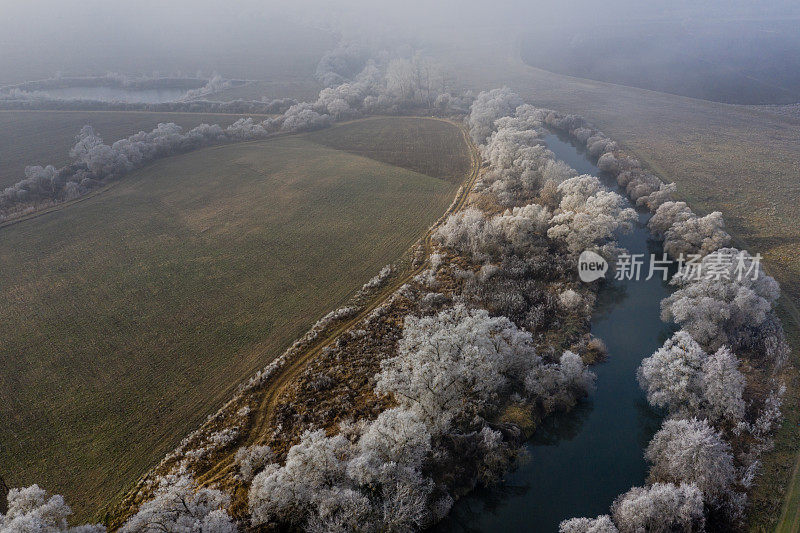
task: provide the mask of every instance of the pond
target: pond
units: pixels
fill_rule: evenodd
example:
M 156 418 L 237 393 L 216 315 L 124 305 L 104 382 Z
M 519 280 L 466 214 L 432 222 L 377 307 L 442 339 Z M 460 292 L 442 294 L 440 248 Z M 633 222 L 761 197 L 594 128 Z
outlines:
M 187 90 L 176 88 L 141 89 L 102 86 L 77 86 L 73 87 L 65 87 L 42 90 L 53 99 L 76 100 L 74 99 L 108 102 L 135 103 L 162 103 L 175 101 L 179 99 L 185 94 Z
M 442 532 L 503 531 L 556 531 L 561 520 L 583 516 L 592 517 L 607 513 L 612 502 L 620 494 L 645 481 L 647 466 L 643 456 L 644 449 L 660 425 L 660 417 L 651 410 L 636 380 L 636 371 L 642 359 L 649 356 L 674 330 L 660 320 L 660 301 L 670 293 L 670 288 L 658 275 L 646 281 L 650 253 L 661 258 L 661 244 L 652 239 L 646 227 L 650 214 L 645 210 L 638 210 L 638 220 L 632 233 L 619 236 L 619 243 L 632 254 L 647 254 L 642 279 L 617 281 L 612 270 L 606 276 L 609 281 L 600 289 L 591 325 L 592 333 L 606 342 L 609 353 L 607 360 L 593 367 L 597 377 L 597 391 L 570 412 L 549 417 L 525 446 L 528 457 L 498 488 L 476 491 L 456 503 L 450 517 L 435 530 Z M 606 186 L 624 196 L 624 192 L 612 177 L 601 173 L 585 152 L 570 141 L 555 135 L 547 135 L 544 140 L 555 155 L 579 172 L 598 176 Z

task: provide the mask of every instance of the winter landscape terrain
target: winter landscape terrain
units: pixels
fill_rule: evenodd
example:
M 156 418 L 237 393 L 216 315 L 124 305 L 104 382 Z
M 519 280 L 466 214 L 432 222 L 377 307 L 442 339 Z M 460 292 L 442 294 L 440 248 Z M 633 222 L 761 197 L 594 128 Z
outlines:
M 471 531 L 648 532 L 800 531 L 800 386 L 796 367 L 800 345 L 800 176 L 799 11 L 789 2 L 641 3 L 616 0 L 599 12 L 588 2 L 421 3 L 303 2 L 290 7 L 268 2 L 141 4 L 89 1 L 80 14 L 70 5 L 43 0 L 0 9 L 0 189 L 0 532 Z M 604 269 L 586 278 L 587 261 Z M 42 38 L 29 39 L 32 23 Z

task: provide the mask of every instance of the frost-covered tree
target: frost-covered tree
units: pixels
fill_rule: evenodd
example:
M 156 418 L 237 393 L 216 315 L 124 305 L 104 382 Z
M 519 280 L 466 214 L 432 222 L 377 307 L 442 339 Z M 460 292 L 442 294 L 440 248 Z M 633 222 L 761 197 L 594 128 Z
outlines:
M 731 239 L 730 235 L 724 230 L 724 221 L 721 213 L 717 211 L 703 217 L 692 216 L 685 219 L 676 221 L 665 233 L 664 250 L 673 257 L 678 257 L 682 255 L 695 254 L 706 255 L 728 245 Z
M 322 497 L 325 491 L 343 483 L 348 460 L 351 454 L 350 443 L 342 436 L 328 438 L 322 430 L 304 432 L 299 443 L 289 450 L 284 466 L 270 465 L 254 477 L 249 493 L 249 504 L 253 526 L 277 519 L 287 523 L 299 525 L 305 520 L 318 499 Z
M 101 137 L 97 135 L 91 125 L 84 125 L 75 138 L 75 145 L 70 149 L 69 154 L 70 157 L 78 161 L 82 160 L 95 148 L 104 144 Z
M 521 98 L 507 87 L 482 92 L 477 96 L 470 109 L 470 114 L 467 121 L 472 138 L 476 144 L 483 144 L 494 128 L 494 121 L 504 116 L 511 115 L 517 107 L 522 104 Z
M 159 532 L 178 533 L 236 533 L 236 524 L 226 510 L 230 502 L 228 496 L 219 490 L 197 487 L 191 476 L 182 476 L 173 476 L 163 479 L 153 499 L 142 504 L 138 512 L 125 523 L 121 529 L 121 533 L 155 533 Z
M 598 178 L 584 174 L 565 181 L 559 185 L 558 190 L 561 195 L 560 209 L 566 211 L 574 211 L 583 207 L 586 203 L 588 199 L 605 190 Z
M 105 532 L 105 527 L 98 525 L 85 525 L 69 527 L 67 523 L 67 517 L 73 513 L 61 495 L 48 496 L 47 492 L 35 484 L 25 488 L 16 488 L 9 491 L 7 496 L 8 508 L 5 514 L 0 514 L 0 533 L 100 533 Z
M 667 232 L 676 222 L 685 220 L 695 215 L 685 202 L 667 201 L 660 205 L 649 221 L 647 226 L 656 238 L 664 239 Z
M 645 451 L 645 458 L 651 463 L 650 478 L 655 482 L 665 482 L 679 485 L 683 483 L 694 483 L 704 496 L 704 501 L 714 505 L 720 504 L 735 490 L 736 472 L 730 446 L 715 429 L 710 426 L 707 421 L 694 418 L 666 420 Z
M 261 123 L 254 121 L 252 117 L 248 117 L 246 118 L 241 118 L 226 128 L 225 133 L 233 140 L 238 140 L 242 141 L 264 137 L 269 133 L 267 131 Z
M 402 101 L 418 103 L 427 107 L 432 107 L 438 94 L 437 88 L 441 87 L 444 83 L 440 70 L 429 57 L 425 57 L 419 54 L 415 54 L 409 58 L 398 58 L 389 62 L 386 69 L 386 85 L 388 91 Z
M 272 462 L 274 456 L 270 447 L 266 445 L 254 445 L 252 446 L 244 446 L 239 449 L 235 456 L 235 460 L 238 470 L 238 477 L 244 481 L 248 482 L 252 480 L 256 473 Z
M 660 183 L 658 189 L 644 196 L 639 197 L 636 201 L 637 206 L 644 206 L 654 213 L 663 205 L 668 202 L 673 201 L 674 197 L 677 192 L 677 187 L 675 183 Z
M 490 317 L 486 311 L 469 309 L 461 304 L 431 317 L 407 317 L 397 355 L 381 362 L 382 371 L 377 377 L 376 391 L 393 395 L 400 405 L 418 412 L 432 427 L 447 428 L 456 418 L 469 418 L 482 415 L 492 408 L 499 395 L 513 379 L 518 379 L 541 361 L 534 351 L 530 334 L 519 329 L 506 317 Z
M 362 479 L 361 492 L 372 493 L 375 499 L 370 516 L 360 522 L 359 527 L 379 531 L 381 526 L 391 531 L 411 531 L 423 529 L 444 516 L 449 510 L 453 500 L 447 495 L 437 501 L 434 496 L 434 484 L 430 478 L 423 476 L 418 467 L 413 467 L 391 462 L 382 464 L 373 470 L 360 461 L 363 456 L 358 456 L 351 462 L 350 469 L 355 479 Z
M 744 402 L 742 398 L 745 384 L 744 376 L 738 371 L 738 360 L 727 347 L 722 347 L 709 357 L 686 331 L 680 330 L 669 339 L 654 354 L 642 361 L 637 373 L 640 385 L 646 391 L 649 404 L 667 409 L 671 415 L 685 417 L 700 416 L 705 417 L 715 423 L 726 423 L 735 427 L 744 417 Z
M 562 197 L 558 210 L 551 220 L 551 227 L 548 231 L 549 238 L 565 240 L 569 251 L 576 254 L 588 249 L 607 251 L 612 244 L 615 233 L 619 231 L 630 231 L 637 215 L 632 208 L 626 207 L 625 201 L 620 195 L 604 189 L 597 178 L 589 175 L 583 175 L 563 181 L 557 188 Z
M 316 78 L 327 87 L 336 86 L 354 78 L 364 67 L 370 55 L 366 47 L 359 43 L 353 42 L 343 42 L 338 44 L 335 48 L 326 52 L 320 60 L 317 66 L 315 74 Z
M 563 315 L 569 313 L 562 306 L 556 293 L 547 289 L 541 280 L 545 277 L 561 276 L 563 272 L 571 272 L 573 266 L 564 258 L 554 255 L 543 253 L 542 249 L 531 248 L 530 252 L 521 256 L 510 254 L 503 256 L 498 264 L 485 264 L 474 278 L 470 276 L 464 287 L 464 294 L 467 299 L 486 309 L 493 315 L 501 315 L 510 319 L 518 326 L 532 332 L 541 331 L 558 322 Z M 593 297 L 587 294 L 588 300 Z
M 567 289 L 559 294 L 559 301 L 564 308 L 569 311 L 574 311 L 580 308 L 584 305 L 584 301 L 579 293 L 571 289 Z
M 545 207 L 534 203 L 504 211 L 501 215 L 486 217 L 480 210 L 471 207 L 450 215 L 434 234 L 434 238 L 440 243 L 458 252 L 469 256 L 479 261 L 484 261 L 490 258 L 499 259 L 510 254 L 523 255 L 539 244 L 547 230 L 551 212 Z
M 701 370 L 707 355 L 696 341 L 685 331 L 681 330 L 676 333 L 649 357 L 643 360 L 638 370 L 637 375 L 640 385 L 646 391 L 648 402 L 652 405 L 668 409 L 672 413 L 679 413 L 690 415 L 698 412 L 702 399 L 702 391 Z
M 599 131 L 587 139 L 586 144 L 587 150 L 589 154 L 595 157 L 600 157 L 603 153 L 612 152 L 617 149 L 617 144 Z
M 664 533 L 681 532 L 688 533 L 705 531 L 705 520 L 703 496 L 700 490 L 693 484 L 656 483 L 648 487 L 635 487 L 615 500 L 612 506 L 612 514 L 614 522 L 621 533 Z
M 615 176 L 621 171 L 620 162 L 617 158 L 613 152 L 608 152 L 600 156 L 597 163 L 598 168 L 603 171 L 611 174 Z
M 421 529 L 442 518 L 452 502 L 447 494 L 435 496 L 433 481 L 421 474 L 422 465 L 431 448 L 431 437 L 426 425 L 411 412 L 402 408 L 395 408 L 383 412 L 375 421 L 368 423 L 355 444 L 340 435 L 329 437 L 321 430 L 304 432 L 299 442 L 289 450 L 285 465 L 271 464 L 255 477 L 249 491 L 249 502 L 252 524 L 256 526 L 271 523 L 290 525 L 310 531 L 407 531 Z
M 292 133 L 320 129 L 330 124 L 332 118 L 327 114 L 322 114 L 313 109 L 311 105 L 306 103 L 302 103 L 291 107 L 282 117 L 282 130 Z
M 783 402 L 783 396 L 786 390 L 785 386 L 781 384 L 771 389 L 769 393 L 765 399 L 764 404 L 751 428 L 751 432 L 757 437 L 761 439 L 766 439 L 770 433 L 774 430 L 782 419 L 781 406 Z
M 574 406 L 577 400 L 593 390 L 596 376 L 591 371 L 587 369 L 578 355 L 570 351 L 564 351 L 558 363 L 537 364 L 527 374 L 525 378 L 525 390 L 530 396 L 532 400 L 536 402 L 548 413 L 558 409 L 566 409 Z
M 588 518 L 574 518 L 567 520 L 561 522 L 559 526 L 559 533 L 618 533 L 618 530 L 608 515 L 602 515 L 594 519 Z
M 515 207 L 511 210 L 506 210 L 502 215 L 494 217 L 490 223 L 500 232 L 505 241 L 509 243 L 515 254 L 523 254 L 533 245 L 539 241 L 538 237 L 546 234 L 551 216 L 549 209 L 538 204 L 531 204 L 520 207 Z
M 370 424 L 364 432 L 358 442 L 359 453 L 369 460 L 381 463 L 389 463 L 393 462 L 411 465 L 420 465 L 431 449 L 431 435 L 426 424 L 416 413 L 410 410 L 399 408 L 394 408 L 382 412 L 375 421 Z
M 705 360 L 702 366 L 701 388 L 704 401 L 704 412 L 713 423 L 727 423 L 734 426 L 744 419 L 745 411 L 745 404 L 743 397 L 745 386 L 745 379 L 738 368 L 739 362 L 735 355 L 727 348 L 723 346 Z
M 500 204 L 509 206 L 518 205 L 520 201 L 527 201 L 535 196 L 543 187 L 554 186 L 575 175 L 574 171 L 562 162 L 556 161 L 552 152 L 546 148 L 539 133 L 542 111 L 527 105 L 518 106 L 514 115 L 500 118 L 495 121 L 495 130 L 481 147 L 482 156 L 489 164 L 489 171 L 484 174 L 479 185 L 495 195 Z
M 498 241 L 500 235 L 495 227 L 489 223 L 482 211 L 472 207 L 470 207 L 450 215 L 436 231 L 433 237 L 443 245 L 463 254 L 468 254 L 479 257 L 483 257 L 500 247 Z
M 546 122 L 549 126 L 568 132 L 575 130 L 584 130 L 587 132 L 586 139 L 598 132 L 592 128 L 590 128 L 583 118 L 578 115 L 572 114 L 565 115 L 548 109 L 546 116 Z
M 320 492 L 315 512 L 309 514 L 302 530 L 311 533 L 345 533 L 353 531 L 371 531 L 368 520 L 373 520 L 373 510 L 370 500 L 363 494 L 356 490 L 335 486 Z
M 663 321 L 673 321 L 681 326 L 702 346 L 709 351 L 716 350 L 724 344 L 735 350 L 764 345 L 764 334 L 773 335 L 770 321 L 777 321 L 771 310 L 780 293 L 778 285 L 772 277 L 765 275 L 748 253 L 732 248 L 724 248 L 703 258 L 700 268 L 700 277 L 688 269 L 674 277 L 672 283 L 679 288 L 661 303 L 661 315 Z
M 627 195 L 638 205 L 645 205 L 649 197 L 661 190 L 663 183 L 659 178 L 652 174 L 637 169 L 624 172 L 618 176 L 618 184 L 625 181 L 621 179 L 623 174 L 629 175 L 625 188 Z
M 706 255 L 728 245 L 730 241 L 730 235 L 726 232 L 723 218 L 721 212 L 714 212 L 699 218 L 688 206 L 685 202 L 663 201 L 647 225 L 656 237 L 664 239 L 664 250 L 676 259 L 682 255 L 695 254 Z

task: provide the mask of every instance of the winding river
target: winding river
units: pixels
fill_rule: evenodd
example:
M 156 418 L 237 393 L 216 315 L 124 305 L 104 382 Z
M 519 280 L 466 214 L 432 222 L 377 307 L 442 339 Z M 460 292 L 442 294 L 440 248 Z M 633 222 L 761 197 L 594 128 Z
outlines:
M 619 236 L 619 243 L 632 254 L 645 254 L 641 280 L 622 281 L 612 280 L 601 287 L 591 325 L 592 333 L 605 341 L 609 351 L 608 360 L 593 367 L 597 377 L 597 391 L 570 412 L 549 417 L 525 446 L 529 457 L 495 489 L 477 491 L 457 502 L 449 519 L 435 529 L 439 532 L 501 531 L 507 533 L 519 531 L 555 532 L 561 520 L 582 516 L 592 517 L 607 513 L 616 496 L 645 481 L 647 466 L 643 456 L 644 449 L 660 424 L 660 418 L 649 407 L 634 377 L 640 361 L 660 346 L 674 330 L 659 320 L 660 302 L 671 290 L 658 274 L 646 282 L 650 253 L 661 257 L 661 244 L 651 239 L 645 224 L 651 215 L 645 210 L 638 210 L 638 221 L 632 233 Z M 579 172 L 599 176 L 606 186 L 624 196 L 624 192 L 612 177 L 602 173 L 583 150 L 565 138 L 550 134 L 544 140 L 555 155 Z M 606 279 L 614 278 L 611 270 Z

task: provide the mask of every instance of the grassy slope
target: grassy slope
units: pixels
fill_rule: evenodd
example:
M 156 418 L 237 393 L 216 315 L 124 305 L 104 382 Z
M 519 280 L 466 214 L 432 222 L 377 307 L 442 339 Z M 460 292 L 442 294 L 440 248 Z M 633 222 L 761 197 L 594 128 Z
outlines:
M 465 44 L 462 36 L 450 36 L 437 45 L 437 54 L 452 67 L 454 76 L 476 89 L 491 88 L 506 84 L 537 105 L 583 115 L 627 148 L 662 177 L 678 184 L 680 194 L 699 211 L 721 210 L 739 245 L 764 255 L 768 271 L 780 281 L 784 293 L 781 314 L 794 349 L 796 364 L 800 350 L 798 330 L 800 295 L 800 146 L 798 134 L 800 121 L 744 106 L 734 106 L 560 75 L 527 66 L 519 59 L 514 43 L 503 37 L 479 37 L 486 34 L 476 31 Z M 770 531 L 780 515 L 783 498 L 800 444 L 800 413 L 795 412 L 800 388 L 794 376 L 785 403 L 790 407 L 784 427 L 778 436 L 776 452 L 765 458 L 765 470 L 754 493 L 755 511 L 752 516 L 752 529 Z M 790 531 L 798 531 L 800 506 L 793 504 L 786 507 L 790 520 L 797 522 Z M 800 475 L 795 475 L 791 486 L 795 504 L 800 498 Z
M 231 395 L 236 384 L 269 361 L 327 311 L 337 306 L 381 267 L 401 254 L 448 206 L 457 187 L 452 183 L 326 147 L 296 136 L 218 147 L 166 159 L 127 177 L 99 195 L 49 214 L 0 229 L 0 359 L 3 363 L 0 386 L 0 463 L 12 487 L 34 482 L 66 496 L 80 517 L 86 517 L 141 475 Z M 435 142 L 437 136 L 461 137 L 457 127 L 433 120 L 418 143 Z M 394 143 L 389 131 L 375 146 Z M 456 160 L 467 157 L 463 142 Z
M 190 128 L 202 123 L 228 125 L 240 117 L 234 115 L 214 114 L 129 112 L 101 111 L 93 112 L 81 111 L 0 111 L 0 189 L 9 186 L 24 178 L 24 166 L 50 164 L 60 166 L 68 162 L 68 151 L 74 144 L 74 137 L 84 125 L 91 124 L 109 145 L 119 139 L 143 130 L 150 131 L 160 122 L 174 122 L 185 128 Z

